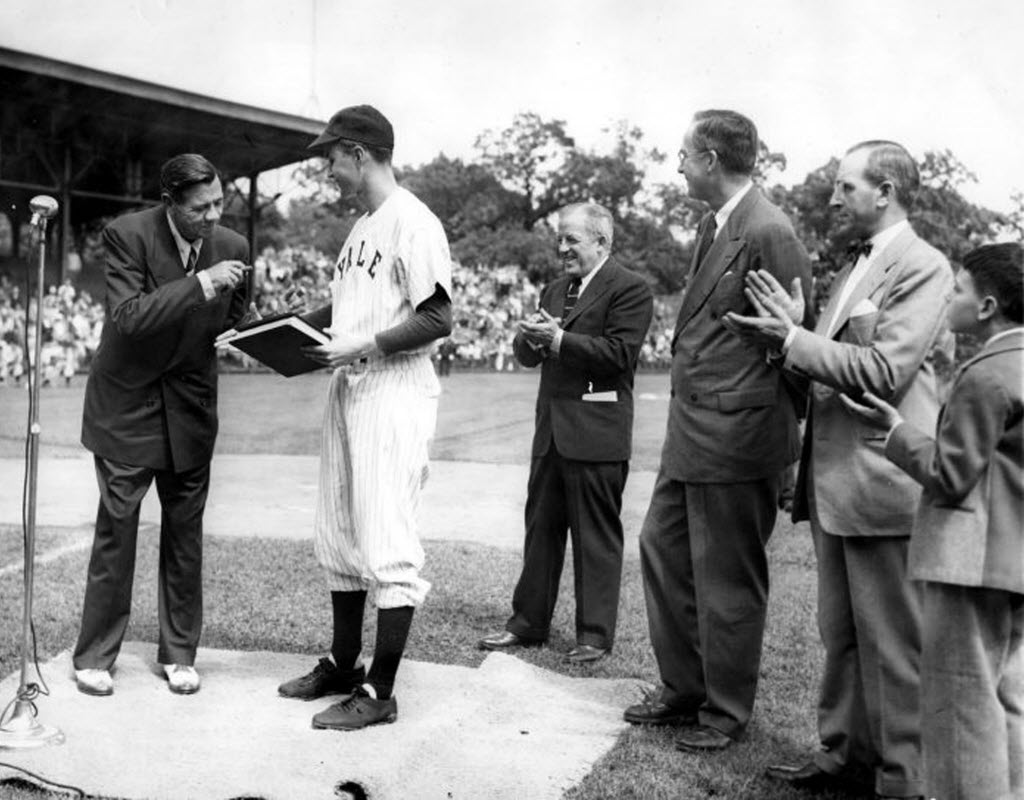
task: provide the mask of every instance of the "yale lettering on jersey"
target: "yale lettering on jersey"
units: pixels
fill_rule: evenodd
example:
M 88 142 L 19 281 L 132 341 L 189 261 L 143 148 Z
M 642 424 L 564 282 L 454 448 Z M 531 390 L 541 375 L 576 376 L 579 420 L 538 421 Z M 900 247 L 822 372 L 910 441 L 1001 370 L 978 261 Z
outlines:
M 352 267 L 365 268 L 371 278 L 376 278 L 376 268 L 383 258 L 383 254 L 375 248 L 373 257 L 368 259 L 364 251 L 366 247 L 366 241 L 362 239 L 359 243 L 358 253 L 354 253 L 354 246 L 347 247 L 339 259 L 338 264 L 339 271 L 342 276 L 346 275 Z

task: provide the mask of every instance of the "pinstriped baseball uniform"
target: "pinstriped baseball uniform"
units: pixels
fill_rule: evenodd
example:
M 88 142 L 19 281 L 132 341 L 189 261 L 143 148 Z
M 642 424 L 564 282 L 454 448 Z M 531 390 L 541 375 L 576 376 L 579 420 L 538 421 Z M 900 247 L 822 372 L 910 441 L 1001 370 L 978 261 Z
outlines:
M 418 575 L 424 560 L 416 520 L 420 491 L 428 473 L 428 444 L 434 432 L 440 387 L 433 368 L 429 347 L 370 359 L 364 367 L 341 367 L 332 375 L 324 419 L 314 543 L 318 561 L 327 570 L 330 591 L 376 590 L 376 605 L 381 608 L 421 605 L 430 585 Z M 332 286 L 332 331 L 361 336 L 373 335 L 409 319 L 417 306 L 432 296 L 439 284 L 451 297 L 451 263 L 447 240 L 440 222 L 419 199 L 403 188 L 396 189 L 375 212 L 360 217 L 339 254 Z

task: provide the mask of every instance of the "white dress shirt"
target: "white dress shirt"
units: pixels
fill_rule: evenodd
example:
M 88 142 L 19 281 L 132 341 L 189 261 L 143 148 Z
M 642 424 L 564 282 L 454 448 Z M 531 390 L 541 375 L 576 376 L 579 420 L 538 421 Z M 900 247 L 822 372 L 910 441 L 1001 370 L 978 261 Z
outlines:
M 584 291 L 597 273 L 607 261 L 607 255 L 600 263 L 585 276 L 582 277 L 578 291 L 577 298 L 577 305 Z M 551 345 L 551 350 L 555 355 L 559 354 L 563 331 L 560 326 L 555 333 Z
M 199 238 L 190 243 L 183 238 L 175 225 L 171 215 L 167 212 L 167 218 L 172 235 L 178 250 L 183 269 L 187 271 L 190 254 L 194 247 L 197 262 L 204 239 Z M 207 301 L 214 299 L 218 295 L 209 276 L 203 271 L 196 270 L 195 275 L 200 283 L 204 296 Z
M 871 237 L 870 242 L 872 246 L 870 254 L 866 256 L 861 254 L 840 290 L 838 299 L 834 307 L 832 317 L 829 321 L 826 337 L 830 339 L 835 331 L 840 314 L 847 300 L 881 253 L 905 228 L 909 227 L 909 220 L 903 219 Z M 781 354 L 786 354 L 799 328 L 794 326 L 788 333 L 781 349 Z
M 875 262 L 880 254 L 905 228 L 909 227 L 909 222 L 905 218 L 871 237 L 870 242 L 872 246 L 870 254 L 866 256 L 861 254 L 840 291 L 838 301 L 835 306 L 833 316 L 829 323 L 827 335 L 830 339 L 836 328 L 837 321 L 848 299 Z
M 748 180 L 715 214 L 716 229 L 715 233 L 716 240 L 726 225 L 728 219 L 745 195 L 753 186 L 753 182 Z

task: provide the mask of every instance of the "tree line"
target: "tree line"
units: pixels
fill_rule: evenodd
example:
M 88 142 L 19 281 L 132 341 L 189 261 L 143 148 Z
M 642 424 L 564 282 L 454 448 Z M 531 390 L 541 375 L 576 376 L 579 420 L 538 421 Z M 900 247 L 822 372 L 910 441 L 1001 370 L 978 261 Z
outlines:
M 605 153 L 580 147 L 567 132 L 565 122 L 526 111 L 515 116 L 508 128 L 485 131 L 476 139 L 474 160 L 454 159 L 443 154 L 418 167 L 404 166 L 396 170 L 400 181 L 428 205 L 445 226 L 454 258 L 467 267 L 485 269 L 516 264 L 534 281 L 544 283 L 559 272 L 551 215 L 564 204 L 588 199 L 610 208 L 616 220 L 614 251 L 623 262 L 646 277 L 657 295 L 675 295 L 682 289 L 693 246 L 693 232 L 706 206 L 687 197 L 683 181 L 650 184 L 646 179 L 651 166 L 665 162 L 665 153 L 645 145 L 643 130 L 624 121 L 610 129 L 612 145 Z M 978 178 L 948 150 L 926 152 L 920 164 L 922 187 L 910 219 L 918 233 L 956 263 L 974 246 L 1000 238 L 1024 240 L 1024 193 L 1015 194 L 1011 212 L 1001 213 L 970 203 L 961 192 L 966 187 Z M 754 179 L 789 216 L 812 258 L 819 297 L 842 261 L 847 243 L 828 205 L 838 159 L 832 159 L 789 188 L 777 181 L 787 158 L 762 142 Z M 309 244 L 328 254 L 337 253 L 360 210 L 339 197 L 320 160 L 298 166 L 295 178 L 304 190 L 283 216 L 272 204 L 265 205 L 259 227 L 261 245 Z

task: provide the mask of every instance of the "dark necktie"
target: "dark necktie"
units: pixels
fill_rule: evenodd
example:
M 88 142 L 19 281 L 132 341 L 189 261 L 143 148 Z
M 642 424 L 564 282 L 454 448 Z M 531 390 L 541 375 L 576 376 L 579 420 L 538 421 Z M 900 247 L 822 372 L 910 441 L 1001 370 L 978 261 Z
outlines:
M 563 307 L 562 319 L 565 320 L 570 314 L 578 300 L 581 282 L 581 278 L 573 276 L 567 285 L 565 299 Z
M 717 222 L 714 214 L 710 214 L 701 232 L 699 237 L 696 262 L 694 272 L 699 269 L 707 253 L 714 241 L 717 228 Z
M 847 255 L 854 264 L 862 256 L 866 258 L 870 255 L 873 246 L 870 239 L 858 239 L 851 242 L 847 247 Z
M 194 274 L 198 258 L 198 254 L 195 245 L 191 245 L 189 251 L 188 261 L 186 269 L 186 275 L 190 276 Z

